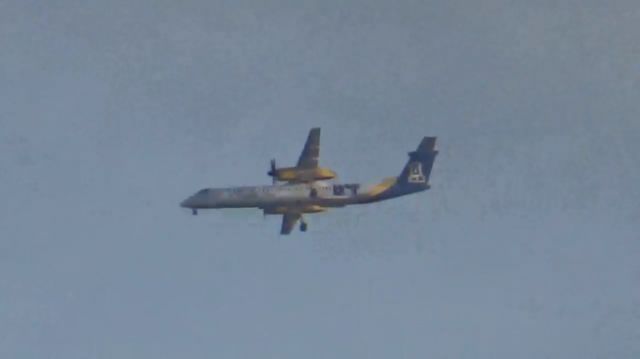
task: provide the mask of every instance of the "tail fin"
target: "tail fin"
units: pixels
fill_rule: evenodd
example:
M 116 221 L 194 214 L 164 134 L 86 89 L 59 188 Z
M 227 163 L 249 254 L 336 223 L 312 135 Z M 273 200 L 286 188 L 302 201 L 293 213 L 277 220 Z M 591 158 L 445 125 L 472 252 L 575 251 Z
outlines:
M 398 184 L 405 185 L 412 185 L 429 188 L 429 180 L 432 168 L 438 151 L 435 149 L 436 137 L 424 137 L 415 151 L 409 152 L 409 160 L 403 169 L 398 179 Z

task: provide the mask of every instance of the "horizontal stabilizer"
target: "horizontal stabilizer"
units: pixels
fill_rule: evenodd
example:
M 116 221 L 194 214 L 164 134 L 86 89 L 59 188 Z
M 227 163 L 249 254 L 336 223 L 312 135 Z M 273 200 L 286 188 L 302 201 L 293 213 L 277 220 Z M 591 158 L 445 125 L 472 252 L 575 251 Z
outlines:
M 424 137 L 418 146 L 416 152 L 429 152 L 434 151 L 435 147 L 436 139 L 436 137 Z

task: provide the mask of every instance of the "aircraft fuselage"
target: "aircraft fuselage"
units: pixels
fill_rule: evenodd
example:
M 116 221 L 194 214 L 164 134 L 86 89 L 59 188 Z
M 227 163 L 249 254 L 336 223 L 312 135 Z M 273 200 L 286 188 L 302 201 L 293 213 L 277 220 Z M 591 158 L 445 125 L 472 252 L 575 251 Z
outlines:
M 195 209 L 234 208 L 258 208 L 267 211 L 279 208 L 296 209 L 303 213 L 307 212 L 311 213 L 321 211 L 320 208 L 327 207 L 342 207 L 346 205 L 368 203 L 388 199 L 428 189 L 429 185 L 416 186 L 401 189 L 395 186 L 395 178 L 390 178 L 380 183 L 367 186 L 354 183 L 348 183 L 342 184 L 321 182 L 256 186 L 248 186 L 224 188 L 207 188 L 199 191 L 181 203 L 182 207 Z

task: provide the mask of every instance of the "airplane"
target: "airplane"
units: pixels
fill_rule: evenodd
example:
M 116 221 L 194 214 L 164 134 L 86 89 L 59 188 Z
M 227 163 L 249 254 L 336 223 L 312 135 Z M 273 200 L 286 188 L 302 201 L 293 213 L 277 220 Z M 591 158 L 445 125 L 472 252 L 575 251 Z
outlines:
M 309 226 L 302 215 L 324 212 L 330 208 L 343 207 L 349 205 L 364 204 L 386 200 L 427 190 L 430 188 L 429 180 L 435 158 L 438 153 L 435 149 L 436 137 L 424 137 L 415 151 L 409 152 L 409 159 L 398 176 L 386 178 L 379 182 L 369 185 L 363 185 L 356 183 L 335 183 L 327 181 L 336 178 L 336 173 L 330 169 L 318 166 L 320 143 L 320 128 L 311 128 L 305 144 L 296 166 L 277 168 L 275 159 L 271 160 L 267 175 L 272 177 L 272 185 L 234 187 L 226 188 L 204 188 L 181 202 L 180 206 L 191 209 L 193 215 L 197 215 L 199 209 L 248 208 L 256 208 L 262 210 L 265 215 L 283 215 L 280 234 L 288 235 L 300 220 L 299 231 L 306 232 Z

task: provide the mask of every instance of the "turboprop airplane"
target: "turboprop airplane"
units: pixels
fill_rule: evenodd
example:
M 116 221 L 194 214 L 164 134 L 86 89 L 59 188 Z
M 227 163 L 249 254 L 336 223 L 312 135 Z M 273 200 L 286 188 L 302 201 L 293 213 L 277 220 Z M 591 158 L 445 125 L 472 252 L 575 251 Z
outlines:
M 271 160 L 269 174 L 272 178 L 272 185 L 234 187 L 226 188 L 205 188 L 184 200 L 180 206 L 192 209 L 193 215 L 197 215 L 199 209 L 242 208 L 254 208 L 261 209 L 265 215 L 283 215 L 280 234 L 289 234 L 300 220 L 300 230 L 304 232 L 308 227 L 303 214 L 325 212 L 328 208 L 343 207 L 349 205 L 370 203 L 424 191 L 430 188 L 429 179 L 435 158 L 438 152 L 435 148 L 436 137 L 424 137 L 415 151 L 409 152 L 409 159 L 399 176 L 386 178 L 379 182 L 371 185 L 363 185 L 355 183 L 334 183 L 326 181 L 336 177 L 336 173 L 330 169 L 318 166 L 320 142 L 320 128 L 312 128 L 309 133 L 305 144 L 296 166 L 292 167 L 277 168 L 275 160 Z

